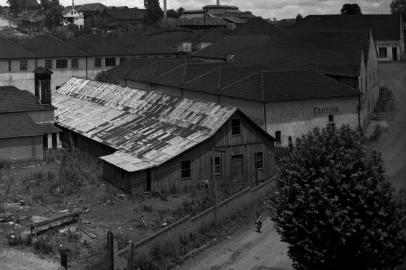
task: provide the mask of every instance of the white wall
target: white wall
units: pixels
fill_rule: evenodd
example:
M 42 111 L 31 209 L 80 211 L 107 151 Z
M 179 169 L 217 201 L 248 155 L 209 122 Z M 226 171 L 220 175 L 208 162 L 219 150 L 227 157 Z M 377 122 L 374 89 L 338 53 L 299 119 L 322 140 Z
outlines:
M 337 126 L 341 126 L 343 124 L 348 124 L 351 128 L 356 129 L 358 128 L 358 115 L 357 111 L 358 101 L 358 97 L 345 97 L 341 98 L 315 99 L 314 100 L 296 101 L 274 102 L 266 104 L 266 120 L 267 132 L 273 136 L 275 136 L 275 131 L 281 131 L 281 146 L 287 146 L 289 136 L 292 137 L 293 142 L 299 137 L 307 133 L 316 127 L 322 128 L 327 126 L 329 122 L 329 116 L 330 114 L 334 116 L 334 122 Z
M 378 54 L 378 60 L 383 62 L 392 61 L 399 61 L 401 56 L 402 52 L 401 42 L 397 41 L 376 41 L 376 46 Z M 387 56 L 385 57 L 381 57 L 379 54 L 379 48 L 386 48 L 387 52 Z M 397 59 L 393 59 L 392 48 L 396 48 L 397 52 Z

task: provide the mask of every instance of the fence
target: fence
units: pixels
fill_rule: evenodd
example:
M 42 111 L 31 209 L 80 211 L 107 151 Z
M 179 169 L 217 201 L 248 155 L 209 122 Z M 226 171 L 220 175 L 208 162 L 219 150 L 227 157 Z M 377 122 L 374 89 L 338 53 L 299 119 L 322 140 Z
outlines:
M 178 243 L 181 239 L 199 231 L 206 226 L 211 225 L 215 223 L 214 206 L 194 216 L 187 216 L 151 235 L 133 244 L 137 256 L 145 254 L 157 245 L 164 242 L 169 241 L 172 243 Z M 264 198 L 266 194 L 272 190 L 275 177 L 274 177 L 254 187 L 249 187 L 218 203 L 217 212 L 218 221 L 221 221 L 236 214 L 240 211 Z M 117 267 L 114 269 L 118 269 L 127 264 L 126 261 L 123 257 L 128 254 L 130 249 L 128 245 L 127 247 L 119 251 L 115 257 Z

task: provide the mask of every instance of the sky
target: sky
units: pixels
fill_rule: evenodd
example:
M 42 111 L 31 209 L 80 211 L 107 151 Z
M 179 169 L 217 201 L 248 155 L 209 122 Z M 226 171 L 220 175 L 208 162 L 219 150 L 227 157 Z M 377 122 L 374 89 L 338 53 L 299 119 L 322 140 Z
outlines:
M 294 18 L 299 13 L 305 16 L 311 14 L 338 14 L 343 4 L 348 3 L 357 3 L 361 8 L 362 12 L 366 14 L 383 13 L 390 13 L 390 4 L 391 0 L 220 0 L 220 4 L 238 6 L 243 11 L 250 11 L 257 16 L 261 16 L 264 18 L 277 18 L 275 19 Z M 167 0 L 168 9 L 182 7 L 186 9 L 199 9 L 203 6 L 209 4 L 215 4 L 217 0 Z M 75 4 L 80 4 L 100 2 L 108 6 L 114 5 L 116 6 L 143 7 L 143 0 L 75 0 Z M 72 0 L 60 0 L 61 4 L 66 6 L 72 4 Z M 0 5 L 5 5 L 7 0 L 0 0 Z M 162 6 L 163 0 L 160 0 Z

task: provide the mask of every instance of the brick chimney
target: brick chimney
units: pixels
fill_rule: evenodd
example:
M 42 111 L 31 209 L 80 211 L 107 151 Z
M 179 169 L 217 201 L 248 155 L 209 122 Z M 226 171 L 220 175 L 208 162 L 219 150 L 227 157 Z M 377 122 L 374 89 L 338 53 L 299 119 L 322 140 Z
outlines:
M 39 100 L 41 104 L 46 104 L 51 105 L 51 75 L 54 73 L 48 69 L 44 67 L 38 67 L 34 70 L 35 80 L 35 95 Z
M 167 18 L 167 0 L 163 0 L 163 5 L 164 11 L 163 9 L 164 14 L 164 18 Z

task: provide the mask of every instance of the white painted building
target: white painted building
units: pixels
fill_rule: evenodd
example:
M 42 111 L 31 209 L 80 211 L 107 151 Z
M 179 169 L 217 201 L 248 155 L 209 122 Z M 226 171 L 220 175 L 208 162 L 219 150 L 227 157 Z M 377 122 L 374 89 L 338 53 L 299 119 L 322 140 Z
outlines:
M 85 18 L 84 14 L 76 9 L 75 8 L 73 0 L 72 3 L 72 7 L 65 10 L 63 14 L 63 25 L 65 26 L 71 24 L 77 25 L 80 28 L 78 29 L 83 29 L 85 24 Z

